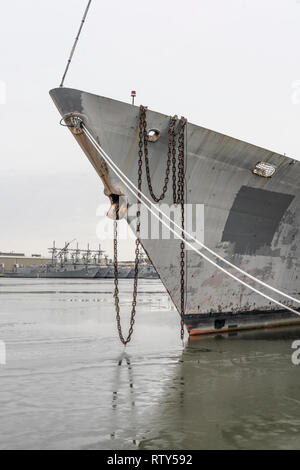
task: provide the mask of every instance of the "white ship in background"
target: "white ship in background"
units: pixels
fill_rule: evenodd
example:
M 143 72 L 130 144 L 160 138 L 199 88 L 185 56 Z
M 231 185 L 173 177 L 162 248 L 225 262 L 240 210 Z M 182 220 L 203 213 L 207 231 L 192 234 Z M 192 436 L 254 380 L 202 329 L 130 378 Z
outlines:
M 187 146 L 185 176 L 187 201 L 191 204 L 205 204 L 205 244 L 216 253 L 253 276 L 293 297 L 300 295 L 300 231 L 300 163 L 290 158 L 213 131 L 188 123 L 186 129 Z M 298 310 L 300 305 L 280 294 L 273 294 L 283 307 L 239 283 L 192 251 L 186 251 L 186 279 L 185 322 L 190 334 L 194 334 L 299 323 L 299 316 L 286 310 L 284 306 Z M 66 124 L 70 125 L 76 117 L 129 180 L 138 186 L 138 144 L 140 111 L 138 107 L 78 90 L 60 87 L 52 90 L 50 94 Z M 141 243 L 149 257 L 179 312 L 181 299 L 180 290 L 180 239 L 167 240 L 144 238 Z M 151 175 L 154 191 L 158 194 L 162 187 L 168 149 L 168 134 L 170 117 L 153 111 L 147 111 L 148 130 L 155 130 L 158 138 L 148 142 L 151 161 Z M 137 200 L 108 166 L 79 126 L 69 128 L 104 184 L 105 193 L 113 203 L 119 195 L 126 195 L 130 208 Z M 174 202 L 169 188 L 164 201 L 170 205 Z M 147 184 L 143 181 L 142 192 L 151 199 Z M 127 219 L 134 232 L 136 228 L 134 217 Z M 260 287 L 266 294 L 271 293 Z

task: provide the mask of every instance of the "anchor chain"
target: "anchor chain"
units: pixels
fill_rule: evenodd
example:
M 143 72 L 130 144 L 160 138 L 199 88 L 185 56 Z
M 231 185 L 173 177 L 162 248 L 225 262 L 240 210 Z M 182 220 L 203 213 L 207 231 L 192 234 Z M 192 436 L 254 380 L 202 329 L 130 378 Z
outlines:
M 118 242 L 117 244 L 118 236 L 118 224 L 116 220 L 114 222 L 114 279 L 115 289 L 114 293 L 116 312 L 117 326 L 120 339 L 122 343 L 126 346 L 129 341 L 130 343 L 133 332 L 134 325 L 135 323 L 137 291 L 138 285 L 138 275 L 139 253 L 139 247 L 140 241 L 136 238 L 135 261 L 134 286 L 133 291 L 132 312 L 131 310 L 130 326 L 126 340 L 124 337 L 122 330 L 120 314 L 119 296 L 118 279 Z
M 172 163 L 173 197 L 173 203 L 181 205 L 181 216 L 182 238 L 184 238 L 185 222 L 185 217 L 184 202 L 185 198 L 184 183 L 184 172 L 185 164 L 184 159 L 185 133 L 186 119 L 181 117 L 180 124 L 180 129 L 178 133 L 178 166 L 176 169 L 176 133 L 175 129 L 178 118 L 175 114 L 170 120 L 168 132 L 169 137 L 167 163 L 163 188 L 160 196 L 156 196 L 153 190 L 150 171 L 148 144 L 147 122 L 146 117 L 147 107 L 140 106 L 138 154 L 138 192 L 136 222 L 136 240 L 135 259 L 134 280 L 133 297 L 131 314 L 129 331 L 126 339 L 124 337 L 121 324 L 119 295 L 118 278 L 118 207 L 116 210 L 116 217 L 114 221 L 114 282 L 115 286 L 114 295 L 116 311 L 117 326 L 120 339 L 122 343 L 126 346 L 131 339 L 135 322 L 138 282 L 138 274 L 140 247 L 140 228 L 141 204 L 142 172 L 143 154 L 145 158 L 146 175 L 149 191 L 154 201 L 157 203 L 164 199 L 168 188 L 171 163 Z M 185 243 L 181 240 L 180 249 L 180 280 L 181 302 L 180 306 L 181 326 L 181 339 L 184 339 L 184 321 L 185 299 Z
M 116 209 L 116 217 L 114 221 L 114 283 L 115 287 L 114 294 L 116 313 L 117 325 L 120 341 L 126 346 L 131 341 L 135 320 L 137 299 L 138 281 L 138 274 L 140 249 L 140 217 L 141 213 L 140 209 L 141 205 L 140 199 L 141 195 L 142 179 L 143 135 L 143 127 L 140 122 L 139 131 L 139 149 L 138 156 L 139 154 L 138 165 L 138 194 L 136 220 L 136 242 L 135 255 L 134 278 L 133 297 L 129 331 L 126 340 L 124 337 L 122 330 L 120 314 L 118 278 L 118 221 L 118 212 Z
M 184 324 L 185 302 L 185 242 L 184 244 L 185 236 L 185 209 L 184 205 L 185 199 L 185 157 L 184 153 L 185 145 L 185 133 L 186 119 L 182 119 L 182 126 L 179 133 L 179 138 L 178 140 L 179 144 L 178 149 L 178 191 L 177 193 L 178 197 L 178 201 L 181 205 L 181 215 L 182 239 L 180 245 L 180 278 L 181 300 L 181 307 L 180 311 L 181 321 L 181 338 L 183 341 L 184 335 Z
M 176 133 L 175 129 L 178 118 L 176 115 L 171 118 L 168 133 L 169 135 L 167 163 L 163 189 L 160 196 L 156 196 L 153 190 L 150 171 L 148 148 L 148 140 L 146 114 L 147 108 L 140 105 L 140 128 L 143 127 L 144 138 L 143 145 L 145 160 L 146 172 L 148 187 L 153 200 L 157 203 L 164 199 L 168 188 L 170 168 L 172 161 L 172 175 L 173 203 L 181 205 L 181 216 L 182 238 L 185 239 L 184 231 L 185 229 L 185 207 L 184 209 L 185 196 L 185 131 L 187 120 L 182 117 L 179 124 L 180 128 L 178 132 L 178 164 L 176 169 Z M 180 284 L 181 300 L 180 305 L 181 327 L 181 340 L 184 336 L 184 324 L 185 302 L 185 243 L 181 240 L 180 247 Z M 142 147 L 140 141 L 140 151 Z
M 140 124 L 143 128 L 143 147 L 145 159 L 146 174 L 149 191 L 154 201 L 157 203 L 164 199 L 168 188 L 170 170 L 172 155 L 173 157 L 173 167 L 174 165 L 174 152 L 176 155 L 176 151 L 175 147 L 176 143 L 175 138 L 175 128 L 178 117 L 176 115 L 172 117 L 169 126 L 168 134 L 169 134 L 168 152 L 167 163 L 162 193 L 158 196 L 155 195 L 153 190 L 150 171 L 149 155 L 148 148 L 148 138 L 147 125 L 146 114 L 147 108 L 143 106 L 140 106 Z M 173 172 L 173 185 L 174 183 L 174 170 Z

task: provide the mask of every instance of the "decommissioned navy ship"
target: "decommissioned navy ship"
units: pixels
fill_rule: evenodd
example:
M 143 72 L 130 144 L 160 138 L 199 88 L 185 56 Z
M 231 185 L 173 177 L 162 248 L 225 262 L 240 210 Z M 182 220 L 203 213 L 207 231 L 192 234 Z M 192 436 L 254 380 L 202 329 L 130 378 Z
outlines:
M 279 290 L 271 299 L 237 281 L 218 269 L 219 259 L 215 265 L 209 263 L 192 250 L 185 250 L 185 322 L 190 334 L 195 334 L 298 323 L 300 317 L 287 308 L 298 309 L 299 305 L 281 293 L 296 297 L 299 293 L 300 266 L 299 261 L 300 239 L 299 225 L 300 221 L 300 163 L 293 159 L 202 127 L 187 122 L 185 129 L 186 143 L 185 181 L 186 191 L 185 202 L 191 204 L 204 204 L 205 217 L 204 238 L 206 246 L 218 255 L 254 277 Z M 136 199 L 103 158 L 82 129 L 85 128 L 128 179 L 138 187 L 140 107 L 74 89 L 61 87 L 52 90 L 50 94 L 65 122 L 102 180 L 105 192 L 114 205 L 118 196 L 126 195 L 128 203 L 127 210 L 136 203 Z M 141 243 L 149 257 L 179 312 L 181 308 L 181 281 L 180 266 L 181 260 L 180 239 L 154 239 L 150 237 L 141 238 Z M 147 125 L 150 166 L 148 175 L 152 182 L 152 190 L 158 195 L 164 182 L 163 177 L 166 170 L 170 124 L 170 116 L 147 110 Z M 173 204 L 172 188 L 167 188 L 164 203 Z M 142 191 L 146 197 L 151 198 L 151 191 L 143 178 Z M 128 214 L 128 224 L 136 231 L 136 220 Z M 257 287 L 253 279 L 250 284 Z M 271 293 L 260 287 L 260 291 Z M 235 272 L 230 266 L 228 272 Z
M 21 278 L 41 278 L 86 279 L 105 278 L 110 279 L 114 277 L 114 264 L 100 247 L 96 250 L 92 250 L 89 245 L 84 249 L 79 249 L 78 244 L 75 249 L 71 247 L 71 242 L 66 242 L 64 248 L 58 248 L 53 241 L 53 246 L 48 249 L 50 253 L 50 258 L 42 258 L 41 255 L 34 255 L 26 258 L 24 254 L 9 253 L 6 257 L 2 257 L 0 252 L 0 277 Z M 139 272 L 140 278 L 147 279 L 157 279 L 158 275 L 145 254 L 141 254 L 139 262 Z M 118 268 L 118 277 L 124 279 L 133 277 L 134 265 L 133 261 L 128 261 L 124 262 L 120 262 Z M 1 262 L 6 259 L 9 260 L 8 266 Z
M 43 265 L 39 267 L 31 266 L 16 266 L 12 272 L 6 272 L 2 275 L 5 277 L 18 278 L 53 278 L 57 279 L 61 278 L 66 279 L 71 279 L 73 278 L 82 279 L 84 278 L 91 279 L 95 278 L 99 268 L 92 266 L 77 266 L 70 263 L 67 263 L 62 266 Z
M 36 257 L 26 258 L 24 255 L 17 258 L 14 256 L 18 262 L 14 264 L 11 270 L 5 269 L 5 265 L 2 266 L 2 272 L 4 277 L 21 278 L 80 278 L 84 278 L 91 279 L 95 278 L 102 264 L 101 260 L 102 250 L 90 250 L 89 244 L 87 250 L 80 250 L 77 243 L 77 249 L 72 249 L 70 246 L 72 242 L 67 242 L 63 248 L 57 248 L 53 241 L 53 247 L 49 249 L 51 255 L 51 259 L 44 259 L 40 257 Z

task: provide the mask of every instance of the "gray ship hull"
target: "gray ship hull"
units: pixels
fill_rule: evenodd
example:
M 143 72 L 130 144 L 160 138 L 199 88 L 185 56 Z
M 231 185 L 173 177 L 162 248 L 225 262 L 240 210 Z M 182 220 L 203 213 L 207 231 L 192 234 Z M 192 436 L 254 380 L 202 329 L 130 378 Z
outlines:
M 4 273 L 3 277 L 18 278 L 52 278 L 57 279 L 61 278 L 66 279 L 72 279 L 76 278 L 83 279 L 92 279 L 96 277 L 98 271 L 98 267 L 93 267 L 89 266 L 88 268 L 84 267 L 84 268 L 71 269 L 57 268 L 54 267 L 46 269 L 44 268 L 18 268 L 16 272 L 10 272 Z
M 151 265 L 150 266 L 142 264 L 139 267 L 139 279 L 157 279 L 158 275 L 157 274 Z M 118 272 L 118 277 L 121 279 L 134 279 L 135 270 L 129 266 L 123 267 L 119 265 Z M 114 279 L 114 265 L 109 265 L 106 267 L 101 267 L 97 273 L 96 278 L 105 278 Z
M 299 261 L 300 239 L 299 227 L 300 223 L 300 163 L 284 156 L 204 128 L 188 123 L 187 128 L 187 153 L 186 172 L 187 202 L 191 204 L 204 204 L 205 217 L 204 236 L 205 244 L 220 255 L 252 275 L 290 295 L 297 297 L 299 293 L 300 266 Z M 186 324 L 191 334 L 278 325 L 282 323 L 299 323 L 299 317 L 286 311 L 232 279 L 189 249 L 186 253 Z M 52 90 L 50 94 L 62 116 L 71 113 L 79 113 L 89 131 L 128 178 L 137 185 L 137 165 L 139 108 L 128 104 L 72 89 L 61 88 Z M 166 240 L 143 238 L 142 244 L 179 312 L 180 306 L 180 242 L 174 239 Z M 152 111 L 147 112 L 148 127 L 160 130 L 160 140 L 150 145 L 152 182 L 154 190 L 157 194 L 161 192 L 166 163 L 169 117 Z M 127 196 L 129 205 L 136 203 L 135 199 L 121 182 L 106 165 L 84 134 L 72 132 L 104 183 L 106 195 L 123 194 Z M 252 171 L 256 164 L 261 161 L 268 162 L 278 168 L 271 179 L 254 175 Z M 278 294 L 273 294 L 277 301 L 294 308 L 299 307 Z M 172 190 L 168 190 L 164 203 L 172 204 Z M 135 231 L 135 217 L 127 217 L 131 228 Z M 142 191 L 150 198 L 148 188 L 144 181 Z M 271 292 L 250 281 L 255 286 L 267 293 Z
M 113 265 L 109 265 L 106 267 L 101 267 L 98 271 L 96 278 L 106 278 L 110 279 L 114 278 L 114 267 Z M 120 267 L 119 266 L 118 273 L 119 278 L 127 278 L 129 270 L 125 268 Z
M 73 278 L 86 279 L 84 278 L 92 279 L 96 277 L 98 271 L 98 267 L 88 267 L 88 269 L 84 268 L 75 270 L 65 270 L 42 272 L 38 273 L 37 277 L 42 278 L 65 278 L 63 279 Z
M 110 266 L 100 266 L 95 277 L 98 278 L 106 278 L 110 268 L 108 267 Z
M 141 265 L 139 268 L 139 278 L 144 279 L 158 279 L 159 277 L 155 270 L 154 269 L 151 265 Z M 135 272 L 134 268 L 133 270 L 132 268 L 129 272 L 127 277 L 131 279 L 134 278 Z

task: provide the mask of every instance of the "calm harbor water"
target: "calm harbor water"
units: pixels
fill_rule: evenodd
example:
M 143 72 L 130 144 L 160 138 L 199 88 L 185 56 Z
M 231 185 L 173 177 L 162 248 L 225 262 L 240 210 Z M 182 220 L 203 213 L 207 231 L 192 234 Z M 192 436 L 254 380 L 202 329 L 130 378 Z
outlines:
M 178 314 L 170 306 L 167 295 L 159 280 L 141 280 L 135 333 L 132 342 L 126 349 L 118 342 L 112 296 L 113 281 L 109 280 L 48 280 L 0 279 L 0 340 L 6 343 L 6 365 L 0 365 L 0 449 L 231 449 L 296 449 L 300 447 L 300 366 L 291 364 L 292 341 L 300 338 L 300 329 L 282 329 L 187 340 L 181 345 Z M 124 321 L 127 325 L 133 281 L 123 280 L 120 284 Z

